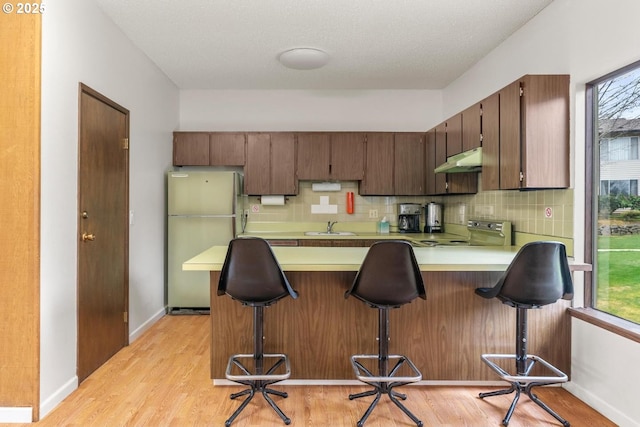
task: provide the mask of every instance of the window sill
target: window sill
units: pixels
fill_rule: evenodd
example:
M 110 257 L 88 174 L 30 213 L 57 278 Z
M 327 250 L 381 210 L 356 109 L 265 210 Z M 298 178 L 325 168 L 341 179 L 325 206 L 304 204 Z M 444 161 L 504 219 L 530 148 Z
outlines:
M 592 308 L 569 308 L 569 314 L 573 317 L 602 328 L 613 333 L 631 340 L 640 343 L 640 325 L 594 309 Z

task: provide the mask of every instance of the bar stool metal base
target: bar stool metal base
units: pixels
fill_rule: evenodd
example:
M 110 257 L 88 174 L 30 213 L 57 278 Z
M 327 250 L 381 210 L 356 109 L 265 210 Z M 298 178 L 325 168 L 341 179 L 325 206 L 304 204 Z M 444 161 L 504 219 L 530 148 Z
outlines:
M 406 395 L 393 390 L 396 387 L 419 381 L 423 378 L 420 372 L 410 359 L 401 355 L 389 355 L 386 360 L 398 360 L 388 375 L 375 375 L 360 362 L 360 360 L 374 359 L 386 366 L 386 361 L 380 360 L 380 355 L 353 355 L 351 358 L 351 363 L 357 379 L 375 388 L 364 392 L 349 395 L 349 399 L 352 400 L 363 397 L 376 395 L 375 398 L 357 424 L 358 427 L 362 427 L 369 416 L 377 405 L 383 393 L 388 395 L 391 401 L 397 406 L 419 427 L 423 425 L 422 421 L 420 420 L 403 405 L 398 399 L 406 400 Z M 409 369 L 412 375 L 404 376 L 395 376 L 401 367 L 406 365 Z
M 524 359 L 518 360 L 516 354 L 483 354 L 481 357 L 484 362 L 505 381 L 511 384 L 510 388 L 501 390 L 481 393 L 478 395 L 481 399 L 487 397 L 509 394 L 515 392 L 514 398 L 502 422 L 502 426 L 508 426 L 510 419 L 513 413 L 522 391 L 534 402 L 555 418 L 565 427 L 569 427 L 570 423 L 561 417 L 554 411 L 538 398 L 532 389 L 535 387 L 561 383 L 569 381 L 567 375 L 543 359 L 535 355 L 527 355 Z M 512 375 L 507 372 L 493 360 L 513 359 L 518 364 L 525 367 L 522 374 Z M 553 375 L 547 376 L 533 376 L 529 374 L 536 362 L 542 365 L 553 373 Z
M 285 354 L 263 354 L 261 358 L 256 358 L 254 354 L 234 354 L 229 359 L 225 375 L 227 379 L 241 384 L 249 386 L 249 388 L 230 395 L 231 400 L 243 396 L 248 395 L 248 396 L 225 423 L 225 427 L 229 427 L 231 424 L 253 398 L 256 392 L 260 392 L 264 398 L 287 426 L 292 422 L 277 405 L 269 395 L 270 393 L 284 398 L 288 397 L 288 393 L 269 388 L 270 385 L 289 378 L 291 373 L 289 359 Z M 252 360 L 258 367 L 256 371 L 263 371 L 262 366 L 265 361 L 270 359 L 273 360 L 273 365 L 264 373 L 251 373 L 241 361 Z M 278 374 L 274 373 L 284 364 L 284 372 Z M 238 374 L 233 373 L 234 367 L 238 368 L 242 373 Z

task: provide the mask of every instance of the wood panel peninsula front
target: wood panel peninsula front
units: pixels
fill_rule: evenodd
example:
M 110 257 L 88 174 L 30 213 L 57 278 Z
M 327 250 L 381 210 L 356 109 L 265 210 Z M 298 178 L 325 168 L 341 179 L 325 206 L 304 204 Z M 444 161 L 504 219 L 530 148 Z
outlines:
M 408 355 L 422 372 L 424 381 L 458 381 L 463 382 L 495 380 L 495 375 L 481 362 L 480 355 L 484 353 L 511 353 L 515 346 L 515 311 L 497 300 L 487 300 L 477 297 L 474 292 L 475 287 L 493 286 L 517 253 L 518 247 L 437 247 L 414 249 L 425 282 L 427 301 L 417 300 L 391 312 L 390 352 Z M 273 251 L 294 288 L 299 292 L 299 299 L 285 299 L 265 309 L 265 352 L 289 354 L 293 380 L 353 380 L 354 376 L 349 360 L 352 354 L 377 353 L 377 312 L 353 298 L 345 299 L 344 294 L 352 282 L 368 249 L 356 247 L 274 247 Z M 232 353 L 252 353 L 252 311 L 227 297 L 218 297 L 216 293 L 220 272 L 227 250 L 227 246 L 215 246 L 182 264 L 184 270 L 210 270 L 211 299 L 211 379 L 223 379 L 228 358 Z M 562 301 L 539 310 L 531 310 L 529 326 L 529 353 L 538 355 L 565 372 L 570 374 L 570 319 L 566 311 L 570 301 Z M 572 269 L 581 269 L 581 265 L 573 264 Z

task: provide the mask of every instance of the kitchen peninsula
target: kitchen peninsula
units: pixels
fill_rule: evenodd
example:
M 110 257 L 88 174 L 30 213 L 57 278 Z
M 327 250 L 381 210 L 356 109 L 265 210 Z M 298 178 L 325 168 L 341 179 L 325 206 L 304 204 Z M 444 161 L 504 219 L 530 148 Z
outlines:
M 496 300 L 484 300 L 473 293 L 476 287 L 493 286 L 518 251 L 517 247 L 441 247 L 414 249 L 425 282 L 427 301 L 418 300 L 391 312 L 390 352 L 407 354 L 422 372 L 424 381 L 453 381 L 466 382 L 495 380 L 495 376 L 480 360 L 481 353 L 506 353 L 514 351 L 515 315 L 513 310 Z M 354 299 L 345 299 L 344 294 L 352 282 L 368 249 L 364 247 L 274 247 L 273 251 L 292 285 L 299 292 L 300 298 L 283 300 L 265 310 L 265 352 L 287 352 L 291 361 L 293 380 L 350 380 L 354 378 L 349 359 L 351 354 L 377 353 L 377 313 Z M 211 379 L 223 379 L 228 357 L 235 353 L 252 351 L 252 312 L 228 298 L 218 297 L 216 293 L 219 276 L 227 250 L 227 246 L 214 246 L 184 263 L 184 270 L 210 271 L 211 295 Z M 540 310 L 533 310 L 530 315 L 529 350 L 570 374 L 570 320 L 566 310 L 570 301 L 561 301 Z M 571 264 L 572 269 L 585 269 L 583 265 Z

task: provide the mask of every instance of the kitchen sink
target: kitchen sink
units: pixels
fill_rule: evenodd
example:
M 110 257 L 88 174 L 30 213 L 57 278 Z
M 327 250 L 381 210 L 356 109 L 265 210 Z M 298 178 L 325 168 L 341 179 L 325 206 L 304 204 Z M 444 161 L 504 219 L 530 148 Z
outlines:
M 330 231 L 332 232 L 321 231 L 323 232 L 315 231 L 308 231 L 304 233 L 304 234 L 308 236 L 351 236 L 356 235 L 355 233 L 351 232 L 338 232 Z

